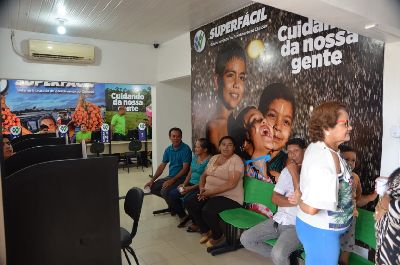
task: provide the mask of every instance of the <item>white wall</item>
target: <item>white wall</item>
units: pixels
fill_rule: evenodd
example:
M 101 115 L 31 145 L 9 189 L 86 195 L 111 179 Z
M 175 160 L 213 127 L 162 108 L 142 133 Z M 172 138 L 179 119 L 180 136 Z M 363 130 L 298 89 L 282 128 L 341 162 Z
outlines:
M 169 129 L 173 127 L 180 127 L 183 131 L 183 141 L 191 146 L 192 131 L 191 128 L 191 81 L 190 77 L 191 71 L 191 60 L 190 33 L 188 32 L 170 41 L 164 43 L 158 48 L 157 65 L 157 80 L 160 82 L 156 84 L 156 89 L 154 97 L 152 97 L 153 105 L 153 132 L 153 142 L 157 143 L 155 146 L 153 143 L 153 165 L 154 171 L 162 159 L 163 151 L 170 143 L 168 136 Z
M 393 126 L 400 126 L 400 76 L 399 72 L 400 42 L 398 43 L 385 44 L 385 56 L 383 88 L 383 132 L 381 170 L 381 175 L 387 176 L 398 167 L 400 167 L 400 138 L 396 138 L 392 137 L 390 131 Z
M 19 31 L 15 31 L 15 37 L 17 50 L 26 50 L 26 40 L 30 38 L 57 41 L 88 44 L 96 46 L 101 51 L 99 55 L 95 65 L 78 65 L 39 63 L 25 60 L 13 52 L 10 37 L 10 29 L 0 28 L 0 56 L 1 60 L 0 69 L 0 78 L 17 79 L 49 80 L 78 81 L 114 83 L 143 84 L 152 84 L 156 83 L 156 71 L 157 53 L 152 45 L 146 45 L 126 43 L 83 38 L 76 38 L 65 36 Z
M 153 102 L 155 102 L 156 110 L 153 106 L 153 122 L 155 127 L 154 129 L 157 133 L 152 141 L 157 143 L 153 149 L 153 168 L 157 166 L 162 160 L 163 152 L 167 146 L 171 144 L 168 135 L 169 129 L 173 127 L 178 127 L 182 129 L 183 133 L 183 141 L 191 147 L 192 132 L 191 119 L 191 80 L 189 76 L 184 78 L 157 83 L 156 96 Z M 165 169 L 164 175 L 168 172 Z
M 157 78 L 159 82 L 163 81 L 180 78 L 191 75 L 191 56 L 190 37 L 190 33 L 188 32 L 174 39 L 164 43 L 160 45 L 160 47 L 158 50 L 158 63 Z

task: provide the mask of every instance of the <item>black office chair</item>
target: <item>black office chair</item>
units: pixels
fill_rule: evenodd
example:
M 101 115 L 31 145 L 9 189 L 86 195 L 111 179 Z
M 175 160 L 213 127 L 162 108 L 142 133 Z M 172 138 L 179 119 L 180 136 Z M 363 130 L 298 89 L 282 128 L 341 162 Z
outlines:
M 104 143 L 98 142 L 93 142 L 90 147 L 90 151 L 92 154 L 96 154 L 97 157 L 99 157 L 99 154 L 102 153 L 103 153 L 105 148 Z
M 124 156 L 125 161 L 124 165 L 128 168 L 128 174 L 129 172 L 129 163 L 134 159 L 138 168 L 140 162 L 142 169 L 142 171 L 144 171 L 143 167 L 143 163 L 141 163 L 141 157 L 140 150 L 142 149 L 142 145 L 141 141 L 135 139 L 130 142 L 128 147 L 130 151 L 125 153 Z
M 144 195 L 144 193 L 142 189 L 135 187 L 130 189 L 127 193 L 125 197 L 121 197 L 120 199 L 125 199 L 124 204 L 124 209 L 126 213 L 133 219 L 133 226 L 131 232 L 127 231 L 126 229 L 121 227 L 120 230 L 121 248 L 123 251 L 129 265 L 131 265 L 131 263 L 127 253 L 127 251 L 133 256 L 137 265 L 139 265 L 138 259 L 134 251 L 130 245 L 137 232 Z

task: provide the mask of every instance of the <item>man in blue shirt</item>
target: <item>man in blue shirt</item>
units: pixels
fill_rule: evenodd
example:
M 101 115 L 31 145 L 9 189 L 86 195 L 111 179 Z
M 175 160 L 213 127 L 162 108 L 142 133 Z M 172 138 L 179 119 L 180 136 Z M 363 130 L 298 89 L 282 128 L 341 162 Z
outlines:
M 169 137 L 172 144 L 166 148 L 164 152 L 162 161 L 151 180 L 144 187 L 150 187 L 151 193 L 164 198 L 169 206 L 170 205 L 168 199 L 170 191 L 176 189 L 178 185 L 182 184 L 186 176 L 189 171 L 192 157 L 192 153 L 190 147 L 186 144 L 182 142 L 182 129 L 174 127 L 169 130 Z M 159 179 L 165 168 L 169 162 L 169 173 L 167 177 Z

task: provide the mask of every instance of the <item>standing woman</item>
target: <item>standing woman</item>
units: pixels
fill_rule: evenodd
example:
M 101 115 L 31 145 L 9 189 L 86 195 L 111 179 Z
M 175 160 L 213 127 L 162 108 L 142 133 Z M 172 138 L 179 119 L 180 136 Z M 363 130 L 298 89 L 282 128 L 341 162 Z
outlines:
M 219 213 L 227 209 L 240 208 L 243 203 L 243 182 L 244 166 L 241 158 L 234 153 L 235 147 L 233 138 L 229 136 L 223 136 L 219 142 L 219 148 L 220 154 L 213 156 L 210 160 L 205 171 L 200 178 L 199 187 L 199 194 L 195 197 L 184 202 L 186 208 L 196 224 L 199 226 L 202 236 L 199 243 L 207 243 L 207 247 L 211 247 L 221 243 L 224 239 L 223 232 L 220 225 Z
M 395 265 L 400 264 L 400 240 L 399 236 L 400 230 L 400 168 L 397 168 L 390 176 L 387 185 L 388 189 L 386 193 L 379 202 L 375 208 L 376 230 L 376 240 L 377 244 L 376 255 L 376 264 Z
M 340 251 L 340 237 L 350 226 L 353 217 L 352 186 L 351 171 L 344 160 L 340 155 L 339 145 L 350 140 L 350 132 L 352 128 L 350 124 L 346 106 L 337 102 L 327 102 L 320 105 L 313 110 L 308 126 L 311 143 L 305 153 L 300 176 L 300 196 L 299 209 L 296 221 L 296 230 L 299 238 L 304 247 L 306 255 L 306 265 L 337 265 Z

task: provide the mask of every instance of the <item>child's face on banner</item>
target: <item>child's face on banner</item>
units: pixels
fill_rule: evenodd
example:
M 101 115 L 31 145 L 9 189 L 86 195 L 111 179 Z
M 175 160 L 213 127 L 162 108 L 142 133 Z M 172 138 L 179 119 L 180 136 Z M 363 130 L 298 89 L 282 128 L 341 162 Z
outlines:
M 233 109 L 237 107 L 241 101 L 243 97 L 244 91 L 244 85 L 246 72 L 246 68 L 245 63 L 242 59 L 234 57 L 227 62 L 222 79 L 223 81 L 223 89 L 222 94 L 225 107 L 226 105 L 229 109 Z
M 274 131 L 274 150 L 281 150 L 285 145 L 288 140 L 291 133 L 292 128 L 293 114 L 293 108 L 292 103 L 284 99 L 276 99 L 271 102 L 268 108 L 267 112 L 265 116 L 269 124 L 273 125 Z
M 246 127 L 249 128 L 249 134 L 251 141 L 254 145 L 254 149 L 261 150 L 272 150 L 274 146 L 273 145 L 273 131 L 272 127 L 267 122 L 267 121 L 259 110 L 253 109 L 245 115 L 245 119 Z

